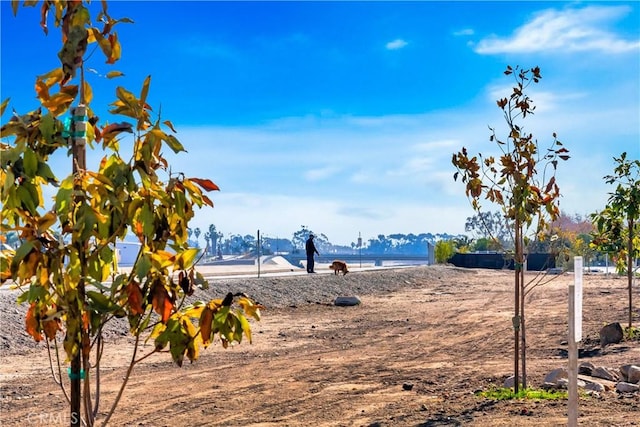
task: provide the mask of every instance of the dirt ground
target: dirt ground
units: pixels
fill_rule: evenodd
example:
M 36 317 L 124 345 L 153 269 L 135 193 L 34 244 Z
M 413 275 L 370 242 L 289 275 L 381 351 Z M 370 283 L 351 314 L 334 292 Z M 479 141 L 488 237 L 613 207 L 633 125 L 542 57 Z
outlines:
M 110 426 L 536 426 L 561 426 L 567 424 L 567 400 L 520 400 L 498 401 L 478 396 L 475 392 L 502 385 L 505 378 L 513 374 L 513 273 L 508 271 L 452 269 L 439 276 L 396 292 L 361 296 L 362 304 L 353 308 L 314 303 L 264 311 L 262 321 L 253 323 L 253 343 L 225 350 L 217 345 L 202 352 L 199 361 L 179 368 L 170 362 L 169 355 L 154 355 L 136 367 Z M 68 406 L 60 388 L 51 380 L 45 350 L 41 348 L 2 359 L 0 426 L 69 425 Z M 538 389 L 545 375 L 555 368 L 567 366 L 567 286 L 574 278 L 568 273 L 529 294 L 526 305 L 527 335 L 527 385 Z M 584 276 L 583 340 L 580 346 L 592 364 L 616 369 L 625 364 L 640 364 L 640 341 L 627 341 L 599 350 L 598 332 L 604 324 L 618 321 L 624 326 L 627 318 L 626 280 L 597 274 Z M 640 426 L 640 396 L 606 391 L 598 397 L 580 395 L 579 424 L 587 426 Z M 102 381 L 100 418 L 104 418 L 122 380 L 131 349 L 128 339 L 122 338 L 107 345 Z M 640 297 L 634 288 L 635 306 Z

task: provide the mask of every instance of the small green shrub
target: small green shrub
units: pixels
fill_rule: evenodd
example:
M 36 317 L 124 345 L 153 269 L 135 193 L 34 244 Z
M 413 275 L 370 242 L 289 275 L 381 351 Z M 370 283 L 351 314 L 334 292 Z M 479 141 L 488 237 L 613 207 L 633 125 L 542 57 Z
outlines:
M 531 388 L 521 389 L 516 393 L 510 388 L 506 388 L 492 388 L 488 390 L 478 392 L 475 394 L 489 399 L 500 400 L 523 399 L 555 400 L 566 399 L 568 395 L 566 391 L 552 390 L 536 390 Z

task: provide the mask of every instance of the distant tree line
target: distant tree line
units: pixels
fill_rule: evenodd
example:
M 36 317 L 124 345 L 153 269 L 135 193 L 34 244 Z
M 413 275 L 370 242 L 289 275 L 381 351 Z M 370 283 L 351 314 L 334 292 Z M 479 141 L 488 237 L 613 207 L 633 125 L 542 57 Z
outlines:
M 433 244 L 439 240 L 448 240 L 465 237 L 446 233 L 440 234 L 425 233 L 417 234 L 404 234 L 398 233 L 387 235 L 380 234 L 375 238 L 363 240 L 360 248 L 357 242 L 352 242 L 348 245 L 339 245 L 331 243 L 328 237 L 323 233 L 314 231 L 304 225 L 292 235 L 291 239 L 266 235 L 261 235 L 259 243 L 257 235 L 224 234 L 212 224 L 204 235 L 206 254 L 210 256 L 233 255 L 256 255 L 259 249 L 261 255 L 269 255 L 281 253 L 298 253 L 304 251 L 304 245 L 309 235 L 313 233 L 315 245 L 322 254 L 354 254 L 360 251 L 365 254 L 416 255 L 423 255 L 427 253 L 429 244 Z M 193 246 L 202 248 L 199 238 L 203 233 L 198 227 L 188 232 Z

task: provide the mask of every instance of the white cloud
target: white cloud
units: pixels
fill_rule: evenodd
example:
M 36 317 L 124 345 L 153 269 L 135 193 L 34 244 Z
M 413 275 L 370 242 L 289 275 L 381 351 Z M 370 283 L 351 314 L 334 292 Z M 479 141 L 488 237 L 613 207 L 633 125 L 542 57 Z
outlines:
M 401 39 L 395 39 L 395 40 L 388 42 L 385 46 L 387 50 L 398 50 L 404 48 L 408 44 L 405 40 Z
M 469 28 L 468 28 L 457 31 L 456 31 L 452 34 L 455 36 L 470 36 L 474 34 L 475 33 L 473 29 Z
M 339 168 L 332 166 L 325 166 L 327 167 L 311 169 L 304 174 L 305 178 L 310 181 L 317 181 L 326 179 L 332 176 L 339 171 Z
M 586 51 L 598 51 L 606 53 L 622 53 L 640 49 L 640 40 L 636 39 L 626 40 L 614 33 L 606 30 L 607 23 L 620 19 L 631 12 L 630 8 L 626 6 L 590 6 L 580 9 L 568 9 L 559 11 L 554 9 L 545 10 L 535 15 L 532 20 L 516 30 L 512 36 L 504 38 L 494 35 L 480 41 L 474 50 L 480 54 L 525 53 L 551 51 L 573 52 Z

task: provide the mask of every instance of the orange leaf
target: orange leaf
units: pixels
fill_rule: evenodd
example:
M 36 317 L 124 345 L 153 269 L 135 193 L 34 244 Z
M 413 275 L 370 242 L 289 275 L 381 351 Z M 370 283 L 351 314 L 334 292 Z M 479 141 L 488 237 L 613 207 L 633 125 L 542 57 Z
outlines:
M 197 184 L 206 191 L 220 191 L 220 188 L 214 183 L 211 180 L 207 179 L 194 178 L 190 178 L 190 182 L 191 181 Z
M 213 312 L 207 305 L 203 310 L 199 321 L 201 336 L 205 347 L 212 342 L 212 336 L 211 336 L 213 317 Z
M 39 330 L 39 324 L 38 320 L 35 315 L 36 305 L 35 303 L 31 303 L 31 305 L 27 312 L 25 321 L 26 325 L 26 332 L 34 338 L 36 342 L 42 341 L 42 336 Z
M 171 122 L 167 120 L 167 121 L 162 122 L 167 126 L 175 133 L 177 133 L 177 132 L 174 127 L 172 123 L 173 122 Z
M 104 127 L 100 133 L 105 140 L 115 138 L 118 134 L 122 132 L 126 132 L 133 133 L 132 126 L 130 123 L 123 122 L 121 123 L 114 123 Z
M 62 330 L 60 324 L 60 320 L 58 319 L 52 319 L 54 320 L 49 320 L 42 322 L 43 331 L 44 331 L 46 337 L 50 340 L 54 340 L 56 335 L 57 331 Z
M 152 305 L 154 309 L 161 317 L 162 323 L 166 323 L 171 315 L 173 307 L 173 303 L 165 287 L 161 283 L 157 283 L 153 289 Z
M 106 62 L 109 64 L 113 64 L 120 59 L 121 55 L 121 46 L 118 40 L 117 34 L 111 33 L 108 38 L 111 46 L 111 52 Z
M 203 195 L 202 196 L 203 203 L 213 208 L 214 204 L 207 196 Z
M 142 304 L 143 297 L 141 291 L 139 287 L 135 282 L 130 282 L 126 289 L 128 297 L 128 302 L 132 314 L 135 315 L 143 314 L 144 310 Z

